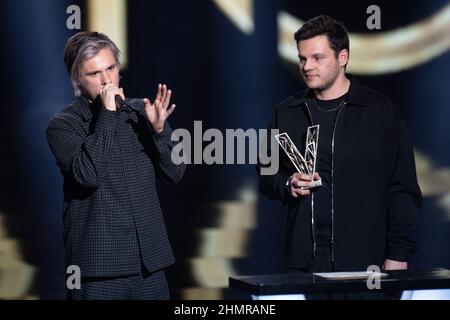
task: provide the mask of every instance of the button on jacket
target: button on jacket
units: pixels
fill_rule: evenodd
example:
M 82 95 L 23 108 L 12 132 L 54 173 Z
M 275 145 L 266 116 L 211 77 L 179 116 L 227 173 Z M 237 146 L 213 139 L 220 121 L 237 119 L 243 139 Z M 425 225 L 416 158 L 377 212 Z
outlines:
M 151 272 L 162 269 L 173 263 L 174 259 L 156 189 L 156 182 L 158 178 L 171 182 L 178 182 L 184 174 L 185 164 L 175 165 L 171 160 L 170 154 L 174 144 L 170 140 L 171 130 L 167 122 L 161 134 L 156 134 L 146 117 L 142 99 L 126 99 L 127 104 L 132 108 L 126 112 L 109 111 L 81 96 L 50 120 L 47 130 L 47 139 L 64 179 L 63 228 L 67 265 L 78 265 L 81 270 L 81 275 L 87 277 L 128 275 L 141 272 L 142 264 Z

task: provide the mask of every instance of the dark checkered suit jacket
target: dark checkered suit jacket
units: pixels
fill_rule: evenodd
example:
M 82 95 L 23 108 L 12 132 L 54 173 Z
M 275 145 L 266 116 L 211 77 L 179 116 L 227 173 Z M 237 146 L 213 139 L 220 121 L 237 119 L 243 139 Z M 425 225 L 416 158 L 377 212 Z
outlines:
M 171 130 L 167 122 L 162 133 L 156 135 L 146 117 L 142 99 L 126 99 L 132 110 L 128 112 L 113 112 L 94 104 L 90 104 L 86 98 L 78 97 L 75 101 L 50 120 L 47 130 L 47 139 L 64 179 L 63 226 L 67 265 L 78 265 L 81 269 L 81 275 L 86 277 L 115 276 L 137 273 L 141 272 L 141 260 L 150 272 L 166 267 L 174 262 L 174 258 L 167 234 L 155 184 L 157 178 L 172 182 L 178 182 L 184 174 L 185 164 L 175 165 L 171 160 L 170 154 L 174 144 L 170 141 Z

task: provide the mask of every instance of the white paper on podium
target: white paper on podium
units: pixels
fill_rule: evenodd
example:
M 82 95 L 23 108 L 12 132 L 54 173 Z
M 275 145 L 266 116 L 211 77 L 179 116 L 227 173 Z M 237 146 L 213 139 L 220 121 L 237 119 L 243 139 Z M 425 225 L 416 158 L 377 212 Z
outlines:
M 316 273 L 312 273 L 317 276 L 318 276 L 332 280 L 340 280 L 359 279 L 365 279 L 371 277 L 385 277 L 389 275 L 385 273 L 375 272 L 364 271 L 360 271 L 358 272 L 338 272 Z

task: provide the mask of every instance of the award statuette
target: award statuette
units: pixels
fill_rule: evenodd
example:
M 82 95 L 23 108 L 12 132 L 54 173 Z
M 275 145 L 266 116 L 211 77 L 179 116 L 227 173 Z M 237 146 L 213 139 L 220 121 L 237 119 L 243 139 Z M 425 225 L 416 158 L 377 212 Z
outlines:
M 317 151 L 319 132 L 319 125 L 307 127 L 307 136 L 306 141 L 305 156 L 303 157 L 295 145 L 292 141 L 287 133 L 283 133 L 275 135 L 275 137 L 282 148 L 288 157 L 291 161 L 298 172 L 310 175 L 312 175 L 315 173 L 316 165 Z M 322 185 L 321 180 L 312 180 L 313 184 L 312 188 L 318 187 Z M 304 189 L 308 189 L 308 187 L 303 187 Z

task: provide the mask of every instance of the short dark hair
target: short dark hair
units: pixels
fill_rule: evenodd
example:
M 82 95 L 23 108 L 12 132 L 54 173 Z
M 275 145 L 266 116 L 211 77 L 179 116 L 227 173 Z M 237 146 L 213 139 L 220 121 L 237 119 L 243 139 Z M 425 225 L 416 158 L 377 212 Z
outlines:
M 342 23 L 337 21 L 329 16 L 325 15 L 321 15 L 311 19 L 306 22 L 295 32 L 294 37 L 298 45 L 300 41 L 309 39 L 315 37 L 315 36 L 326 35 L 330 46 L 335 53 L 336 57 L 343 49 L 347 49 L 349 52 L 349 41 L 348 32 L 346 28 Z
M 70 76 L 75 93 L 76 96 L 82 94 L 76 85 L 76 81 L 80 76 L 79 72 L 83 62 L 97 55 L 100 50 L 106 48 L 110 49 L 112 52 L 116 61 L 117 66 L 120 67 L 120 51 L 111 39 L 103 33 L 82 31 L 77 33 L 68 39 L 64 51 L 64 61 L 68 72 Z

